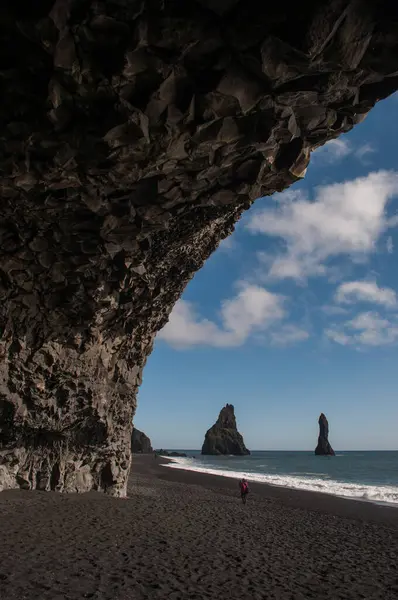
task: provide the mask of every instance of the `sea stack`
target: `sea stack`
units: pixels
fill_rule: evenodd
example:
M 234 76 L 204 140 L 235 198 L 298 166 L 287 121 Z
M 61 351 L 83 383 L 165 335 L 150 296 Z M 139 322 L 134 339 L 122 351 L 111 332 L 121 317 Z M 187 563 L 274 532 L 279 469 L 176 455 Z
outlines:
M 202 448 L 202 455 L 249 455 L 250 451 L 246 447 L 242 436 L 237 429 L 236 420 L 234 410 L 234 406 L 230 404 L 226 404 L 222 409 L 216 422 L 206 433 L 204 442 Z
M 137 454 L 149 454 L 153 452 L 150 439 L 146 434 L 139 430 L 135 428 L 133 428 L 131 443 L 131 447 L 132 453 Z
M 319 433 L 318 442 L 317 446 L 315 450 L 315 454 L 318 455 L 334 456 L 335 453 L 329 442 L 328 438 L 329 432 L 329 427 L 327 419 L 325 415 L 322 412 L 319 418 Z

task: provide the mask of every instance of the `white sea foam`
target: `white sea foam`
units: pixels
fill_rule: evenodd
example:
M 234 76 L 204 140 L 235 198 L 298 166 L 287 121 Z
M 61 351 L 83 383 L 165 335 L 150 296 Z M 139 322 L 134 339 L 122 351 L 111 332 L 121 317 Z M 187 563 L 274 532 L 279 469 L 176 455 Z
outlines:
M 198 472 L 225 477 L 238 479 L 244 477 L 249 481 L 268 484 L 276 486 L 323 493 L 343 497 L 350 499 L 364 500 L 376 503 L 386 503 L 398 506 L 398 486 L 379 486 L 363 485 L 354 483 L 342 482 L 330 479 L 325 480 L 320 478 L 286 475 L 276 475 L 255 473 L 251 473 L 240 471 L 220 470 L 207 467 L 198 463 L 198 461 L 190 458 L 172 458 L 173 462 L 165 465 L 170 468 L 186 470 Z

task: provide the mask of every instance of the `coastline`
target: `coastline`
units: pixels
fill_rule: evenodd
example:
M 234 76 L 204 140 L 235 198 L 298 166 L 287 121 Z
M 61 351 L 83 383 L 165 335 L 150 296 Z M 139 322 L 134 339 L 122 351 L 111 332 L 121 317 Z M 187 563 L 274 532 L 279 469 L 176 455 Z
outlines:
M 398 529 L 398 515 L 397 506 L 389 504 L 338 496 L 322 492 L 303 490 L 250 481 L 250 488 L 252 496 L 278 502 L 287 507 L 322 512 L 332 515 L 388 525 Z M 166 468 L 168 464 L 174 463 L 173 459 L 160 456 L 157 460 L 158 467 L 162 467 L 163 471 L 155 467 L 152 471 L 155 476 L 164 481 L 175 482 L 191 485 L 199 485 L 205 488 L 236 494 L 237 482 L 236 478 L 179 468 Z
M 387 507 L 310 492 L 278 488 L 264 484 L 252 484 L 247 505 L 241 504 L 236 480 L 200 473 L 167 468 L 169 460 L 142 455 L 134 455 L 127 499 L 117 499 L 93 492 L 79 495 L 63 495 L 51 492 L 11 490 L 0 493 L 0 598 L 11 600 L 201 600 L 331 600 L 396 600 L 398 593 L 396 562 L 398 554 L 398 512 Z
M 304 487 L 275 483 L 268 481 L 262 481 L 255 477 L 260 474 L 247 472 L 221 471 L 219 472 L 215 469 L 210 469 L 206 467 L 201 468 L 197 467 L 197 463 L 191 468 L 183 463 L 179 462 L 179 457 L 161 457 L 160 458 L 168 461 L 163 465 L 176 470 L 183 470 L 183 471 L 229 479 L 237 480 L 243 477 L 247 478 L 251 486 L 255 485 L 266 486 L 272 489 L 286 489 L 299 492 L 304 492 L 321 496 L 330 496 L 333 498 L 339 498 L 345 500 L 375 505 L 390 508 L 398 508 L 398 502 L 390 502 L 370 497 L 363 497 L 347 494 L 342 494 L 334 493 L 330 490 L 319 491 L 315 489 L 307 489 Z M 370 490 L 374 489 L 374 486 L 369 486 Z M 363 488 L 368 487 L 364 483 Z M 340 485 L 344 485 L 342 482 Z

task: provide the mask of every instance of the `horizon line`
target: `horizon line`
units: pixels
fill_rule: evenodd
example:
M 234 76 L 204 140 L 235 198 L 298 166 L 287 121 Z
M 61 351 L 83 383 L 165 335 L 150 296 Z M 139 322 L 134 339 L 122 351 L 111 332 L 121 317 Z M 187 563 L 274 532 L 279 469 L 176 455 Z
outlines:
M 251 449 L 250 452 L 315 452 L 315 449 L 306 449 L 302 450 L 294 449 Z M 334 449 L 335 452 L 397 452 L 398 448 L 394 449 L 362 449 L 358 448 L 358 449 L 345 450 L 341 449 Z M 160 446 L 159 448 L 155 448 L 154 450 L 163 449 L 163 450 L 172 451 L 201 452 L 201 449 L 175 448 L 168 447 L 164 447 Z M 208 455 L 206 456 L 241 456 L 241 455 Z M 248 455 L 242 455 L 243 457 Z

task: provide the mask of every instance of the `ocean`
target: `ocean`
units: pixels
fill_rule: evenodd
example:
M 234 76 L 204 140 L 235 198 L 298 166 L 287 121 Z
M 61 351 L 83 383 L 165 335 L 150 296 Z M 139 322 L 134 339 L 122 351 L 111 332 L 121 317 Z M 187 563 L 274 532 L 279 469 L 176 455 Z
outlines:
M 348 498 L 398 506 L 398 451 L 338 451 L 334 457 L 320 457 L 309 451 L 255 451 L 248 457 L 222 456 L 201 456 L 199 451 L 189 450 L 178 450 L 187 454 L 189 458 L 175 458 L 169 467 L 179 469 L 183 469 L 239 479 L 244 476 L 250 481 L 303 490 L 314 491 Z

